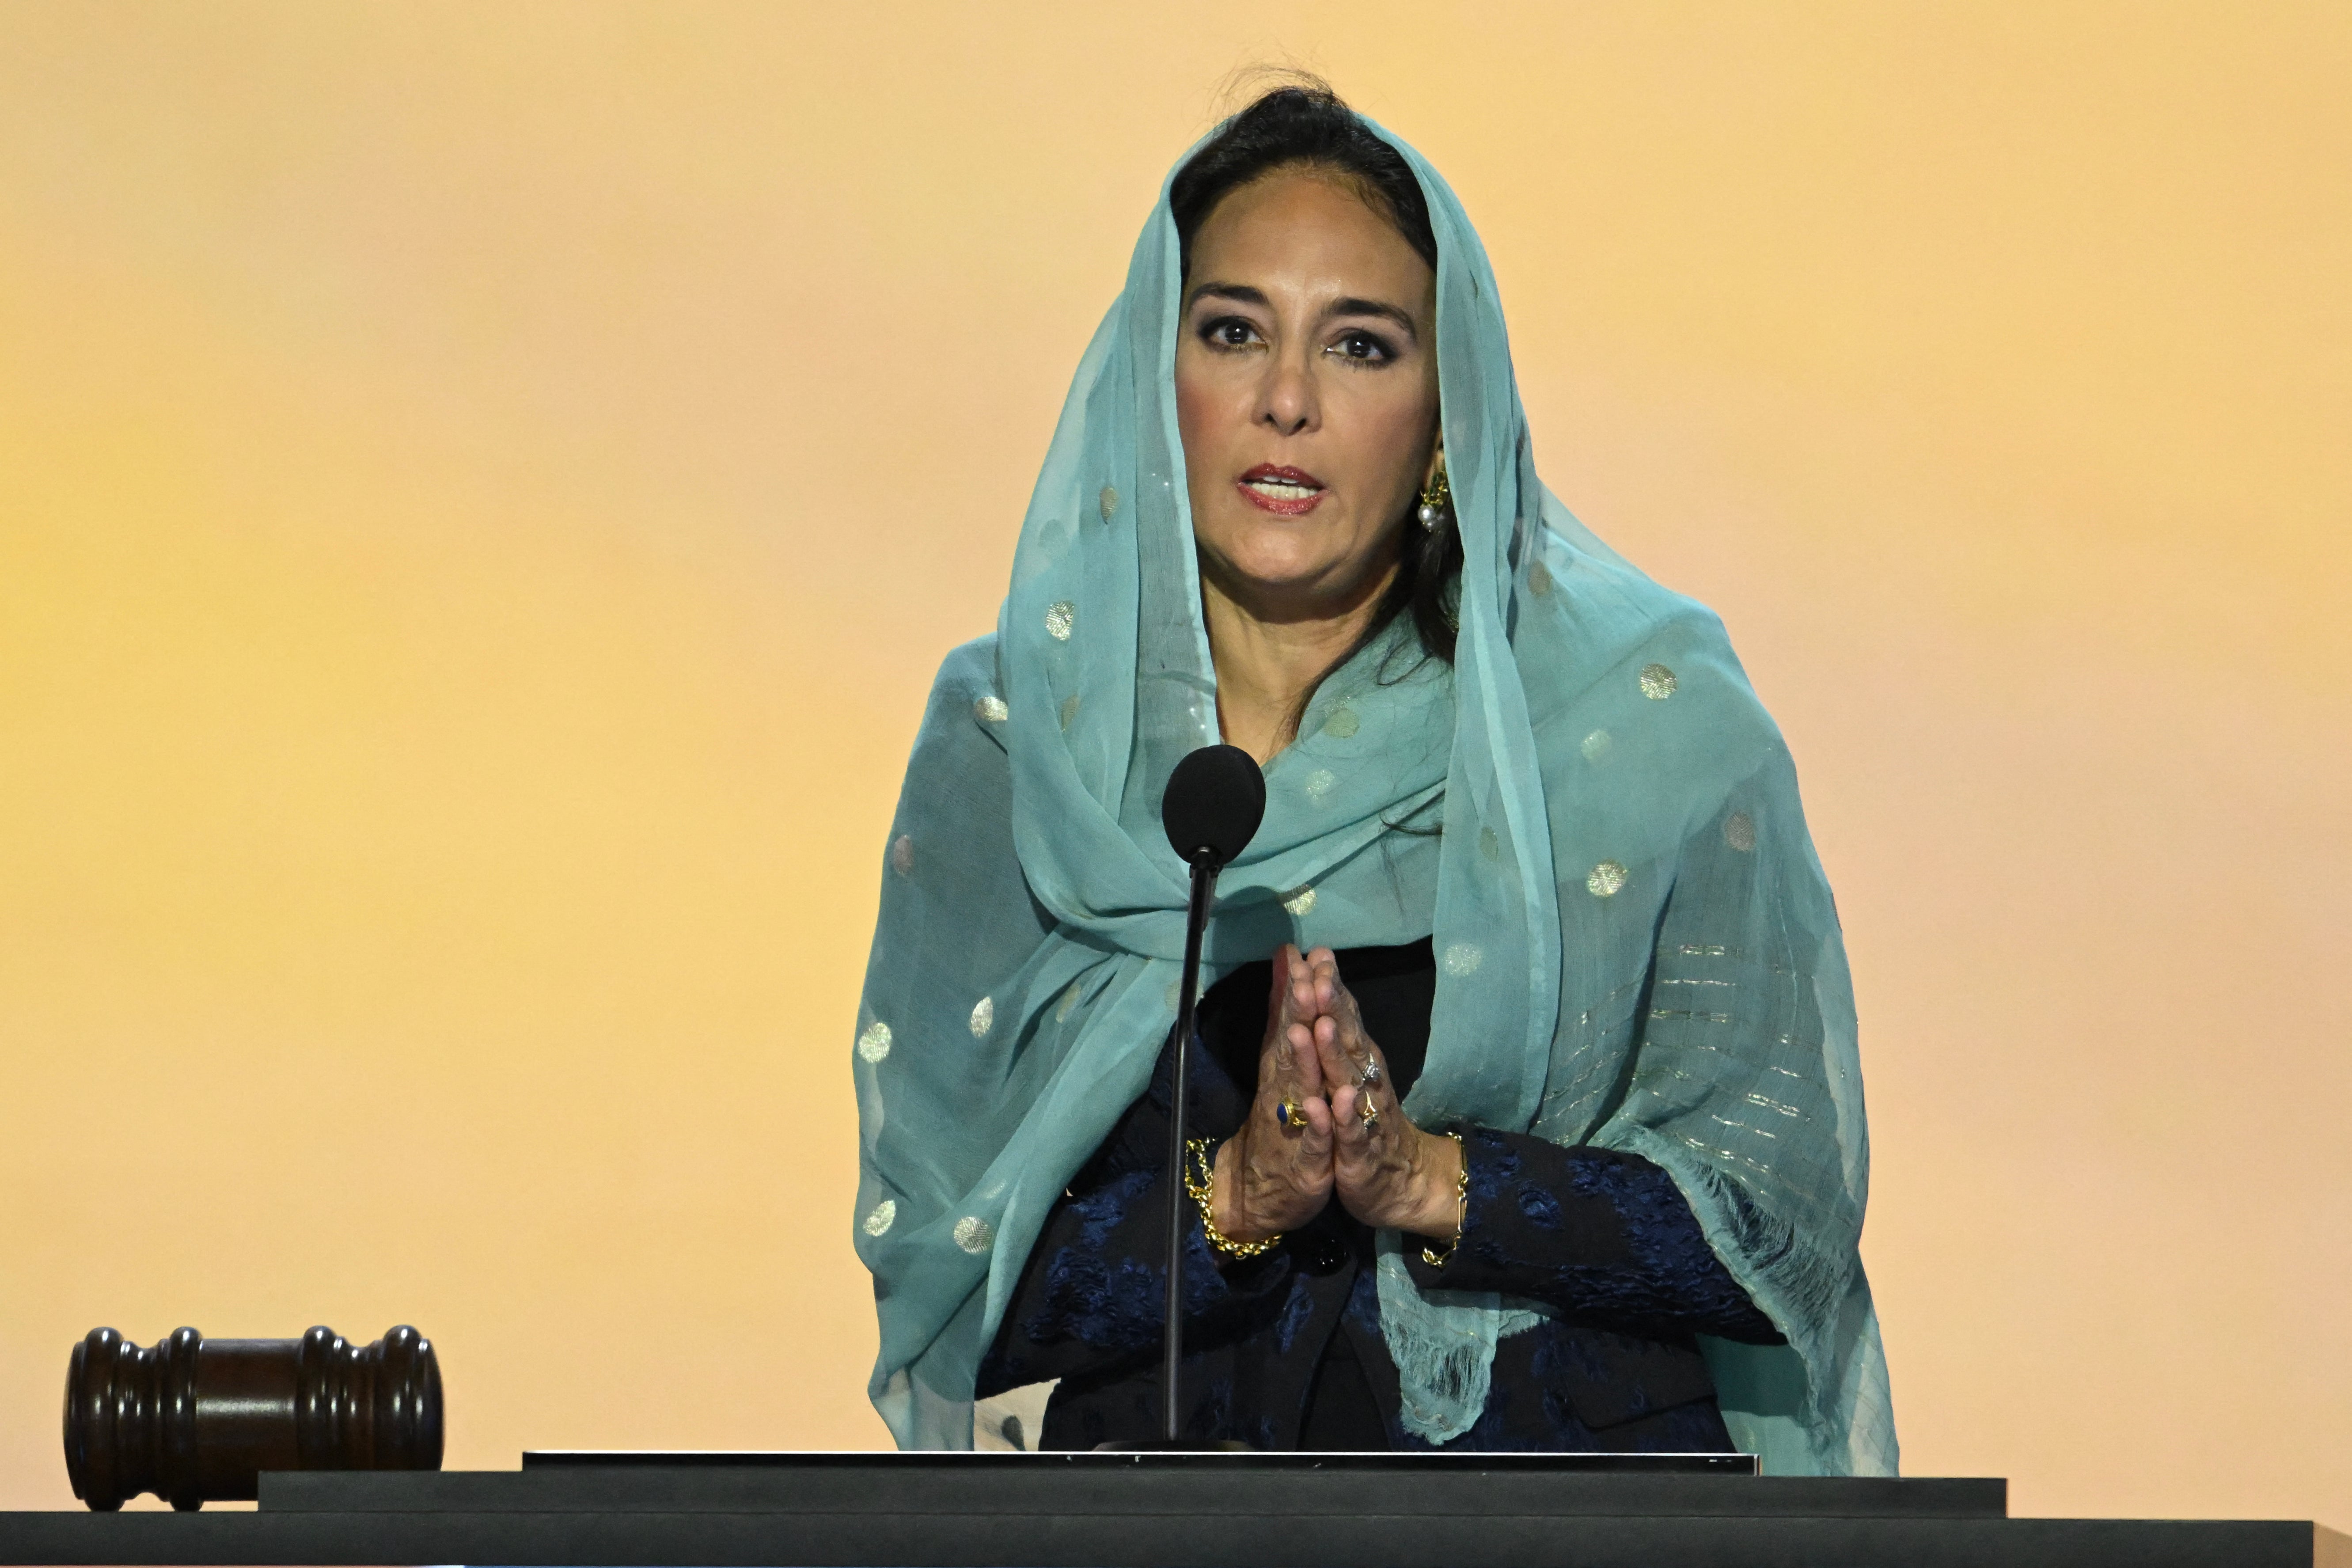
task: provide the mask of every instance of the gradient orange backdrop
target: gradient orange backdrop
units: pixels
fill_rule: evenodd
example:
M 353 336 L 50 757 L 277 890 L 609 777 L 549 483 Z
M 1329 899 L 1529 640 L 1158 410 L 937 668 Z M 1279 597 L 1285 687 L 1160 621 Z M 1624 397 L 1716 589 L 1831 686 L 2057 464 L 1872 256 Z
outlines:
M 2010 1475 L 2019 1511 L 2352 1518 L 2352 11 L 2339 5 L 14 5 L 0 12 L 0 1504 L 67 1506 L 56 1415 L 68 1349 L 89 1327 L 255 1336 L 419 1324 L 440 1346 L 455 1466 L 510 1468 L 521 1447 L 871 1446 L 869 1294 L 848 1245 L 855 1141 L 846 1055 L 889 810 L 927 679 L 946 647 L 991 626 L 1019 515 L 1065 386 L 1161 174 L 1250 61 L 1302 61 L 1422 147 L 1458 186 L 1496 259 L 1544 473 L 1604 538 L 1720 610 L 1793 745 L 1853 949 L 1877 1163 L 1868 1237 L 1909 1472 Z

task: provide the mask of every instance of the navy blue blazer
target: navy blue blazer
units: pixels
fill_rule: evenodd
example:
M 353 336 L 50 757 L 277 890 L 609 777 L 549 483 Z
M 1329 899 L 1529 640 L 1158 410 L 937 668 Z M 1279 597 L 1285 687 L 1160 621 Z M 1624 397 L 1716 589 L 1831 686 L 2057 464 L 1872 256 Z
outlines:
M 1488 1399 L 1478 1423 L 1449 1447 L 1492 1450 L 1718 1452 L 1732 1448 L 1695 1334 L 1774 1344 L 1782 1338 L 1717 1259 L 1681 1192 L 1662 1169 L 1633 1155 L 1487 1129 L 1463 1128 L 1469 1199 L 1462 1241 L 1442 1268 L 1408 1255 L 1422 1284 L 1518 1297 L 1550 1310 L 1538 1326 L 1498 1342 Z M 1428 1447 L 1401 1425 L 1398 1375 L 1381 1333 L 1370 1231 L 1337 1204 L 1258 1259 L 1226 1259 L 1208 1247 L 1193 1206 L 1187 1204 L 1183 1431 L 1197 1439 L 1237 1439 L 1262 1449 L 1364 1450 Z M 1173 1049 L 1165 1050 L 1148 1091 L 1128 1110 L 1050 1214 L 978 1378 L 979 1395 L 1058 1378 L 1037 1447 L 1065 1450 L 1158 1438 L 1166 1226 L 1163 1191 Z M 1192 1135 L 1224 1138 L 1238 1130 L 1253 1100 L 1272 966 L 1261 962 L 1231 973 L 1203 995 L 1189 1091 Z M 1436 973 L 1430 942 L 1340 952 L 1337 962 L 1402 1095 L 1424 1061 Z

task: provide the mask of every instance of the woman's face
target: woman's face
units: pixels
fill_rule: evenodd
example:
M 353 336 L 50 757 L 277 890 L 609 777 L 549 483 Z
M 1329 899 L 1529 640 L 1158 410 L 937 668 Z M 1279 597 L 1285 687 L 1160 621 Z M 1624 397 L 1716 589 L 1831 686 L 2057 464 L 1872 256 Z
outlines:
M 1397 538 L 1430 471 L 1438 413 L 1433 273 L 1390 222 L 1345 184 L 1312 173 L 1281 170 L 1231 193 L 1215 206 L 1194 237 L 1173 375 L 1197 544 L 1208 585 L 1265 619 L 1299 619 L 1345 613 L 1381 591 L 1397 558 Z

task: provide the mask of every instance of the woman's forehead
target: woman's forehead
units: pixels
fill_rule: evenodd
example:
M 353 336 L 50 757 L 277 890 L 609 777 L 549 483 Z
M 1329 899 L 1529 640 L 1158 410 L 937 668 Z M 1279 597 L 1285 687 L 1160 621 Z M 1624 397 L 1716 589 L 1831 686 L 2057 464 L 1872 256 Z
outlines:
M 1189 288 L 1211 282 L 1244 283 L 1264 289 L 1268 283 L 1313 293 L 1378 293 L 1411 308 L 1433 292 L 1435 276 L 1383 211 L 1368 199 L 1358 183 L 1336 172 L 1296 166 L 1276 170 L 1233 191 L 1212 210 L 1193 244 Z

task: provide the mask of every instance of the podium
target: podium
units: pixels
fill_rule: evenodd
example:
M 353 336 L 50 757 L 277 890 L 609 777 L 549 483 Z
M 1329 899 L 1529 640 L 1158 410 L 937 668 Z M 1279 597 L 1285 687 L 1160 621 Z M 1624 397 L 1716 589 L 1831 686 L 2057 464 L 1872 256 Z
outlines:
M 2352 1568 L 2352 1541 L 2306 1521 L 2010 1520 L 2004 1480 L 1764 1478 L 1741 1455 L 602 1453 L 528 1453 L 516 1472 L 265 1472 L 254 1512 L 0 1512 L 0 1563 L 637 1565 L 642 1568 Z

